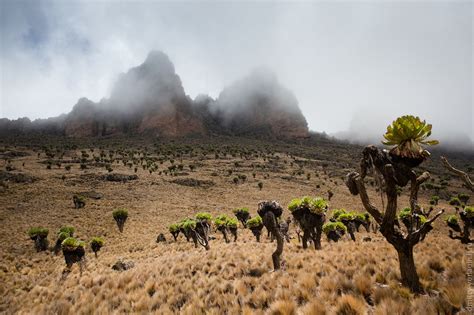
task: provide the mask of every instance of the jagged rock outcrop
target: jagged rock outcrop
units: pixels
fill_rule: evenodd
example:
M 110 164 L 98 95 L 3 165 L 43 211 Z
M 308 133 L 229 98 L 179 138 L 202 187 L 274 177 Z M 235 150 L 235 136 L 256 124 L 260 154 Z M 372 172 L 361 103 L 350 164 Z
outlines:
M 110 99 L 104 100 L 100 103 L 96 104 L 86 99 L 80 99 L 68 117 L 65 126 L 65 132 L 67 136 L 76 136 L 80 137 L 97 136 L 125 133 L 147 133 L 167 137 L 177 137 L 192 134 L 203 134 L 205 130 L 201 122 L 193 111 L 192 101 L 186 96 L 179 77 L 175 72 L 174 66 L 166 55 L 161 52 L 153 51 L 148 56 L 144 63 L 137 67 L 131 69 L 126 73 L 120 76 L 112 91 Z
M 146 134 L 162 137 L 181 137 L 191 135 L 219 134 L 283 138 L 306 137 L 308 133 L 307 123 L 298 106 L 296 97 L 279 83 L 275 75 L 269 71 L 260 69 L 253 72 L 247 77 L 224 89 L 216 101 L 208 96 L 199 96 L 193 101 L 185 93 L 180 77 L 176 74 L 174 66 L 166 54 L 153 50 L 142 64 L 129 70 L 118 78 L 109 98 L 96 103 L 86 98 L 81 98 L 70 113 L 53 119 L 31 121 L 27 118 L 15 121 L 0 120 L 0 134 L 36 132 L 40 131 L 73 137 L 97 137 L 124 134 Z
M 221 123 L 234 134 L 241 135 L 261 135 L 281 137 L 306 137 L 308 134 L 308 128 L 306 120 L 299 108 L 297 100 L 293 93 L 284 87 L 279 83 L 275 74 L 266 69 L 257 69 L 248 76 L 223 90 L 214 104 L 213 111 Z

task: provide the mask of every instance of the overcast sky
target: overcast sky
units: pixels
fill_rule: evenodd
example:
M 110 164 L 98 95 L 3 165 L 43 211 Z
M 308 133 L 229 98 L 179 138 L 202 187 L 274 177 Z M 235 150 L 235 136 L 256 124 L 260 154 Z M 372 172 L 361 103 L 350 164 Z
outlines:
M 247 74 L 255 67 L 265 66 L 274 70 L 282 84 L 294 92 L 312 130 L 333 133 L 350 129 L 354 137 L 373 135 L 381 136 L 387 124 L 401 114 L 416 114 L 434 124 L 433 136 L 443 139 L 468 137 L 474 141 L 473 81 L 472 77 L 473 39 L 472 21 L 473 5 L 471 1 L 317 2 L 295 4 L 268 2 L 190 2 L 172 3 L 141 1 L 114 2 L 110 1 L 58 2 L 26 2 L 1 0 L 0 45 L 1 96 L 0 117 L 15 118 L 21 117 L 42 118 L 69 112 L 78 99 L 84 96 L 96 101 L 108 96 L 118 74 L 143 62 L 150 50 L 161 50 L 169 56 L 182 80 L 186 93 L 193 97 L 202 93 L 216 97 L 223 88 Z

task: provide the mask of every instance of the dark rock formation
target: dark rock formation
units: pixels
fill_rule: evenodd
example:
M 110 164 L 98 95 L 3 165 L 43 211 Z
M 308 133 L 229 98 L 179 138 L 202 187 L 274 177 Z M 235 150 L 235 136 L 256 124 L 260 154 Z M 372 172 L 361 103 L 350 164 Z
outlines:
M 216 101 L 208 96 L 199 96 L 193 101 L 186 95 L 179 76 L 175 72 L 174 65 L 164 53 L 153 50 L 142 64 L 121 75 L 113 88 L 109 99 L 103 99 L 98 104 L 86 98 L 80 98 L 69 114 L 47 119 L 31 121 L 27 118 L 11 121 L 7 119 L 0 119 L 0 135 L 27 134 L 32 133 L 62 135 L 70 137 L 96 137 L 125 134 L 146 134 L 165 138 L 215 134 L 284 138 L 307 137 L 308 133 L 307 123 L 300 110 L 295 96 L 280 84 L 274 74 L 266 70 L 256 70 L 245 78 L 224 89 Z

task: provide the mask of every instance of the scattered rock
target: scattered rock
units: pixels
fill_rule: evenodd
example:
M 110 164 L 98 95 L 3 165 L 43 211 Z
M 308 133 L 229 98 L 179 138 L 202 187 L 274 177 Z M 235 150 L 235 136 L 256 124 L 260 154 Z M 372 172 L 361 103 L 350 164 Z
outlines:
M 249 270 L 248 275 L 252 277 L 261 277 L 263 274 L 265 272 L 261 269 L 257 268 L 253 268 Z
M 108 175 L 103 175 L 102 178 L 104 180 L 115 182 L 125 182 L 131 180 L 137 180 L 139 176 L 135 175 L 116 174 L 106 174 Z
M 0 152 L 0 159 L 11 159 L 21 157 L 29 156 L 30 154 L 26 152 L 22 151 L 3 151 L 5 152 Z
M 76 194 L 87 198 L 99 200 L 99 199 L 103 198 L 103 194 L 99 193 L 95 191 L 88 191 L 84 192 L 80 192 Z
M 162 242 L 166 242 L 166 239 L 163 233 L 160 233 L 157 238 L 156 242 L 158 243 Z
M 192 178 L 179 178 L 181 179 L 176 179 L 172 181 L 171 182 L 179 185 L 193 187 L 200 187 L 207 188 L 215 185 L 216 184 L 212 181 L 208 180 L 200 180 Z
M 116 263 L 112 266 L 112 269 L 118 271 L 124 271 L 133 268 L 135 264 L 134 263 L 133 261 L 126 261 L 121 258 L 119 258 Z
M 0 170 L 0 181 L 4 182 L 7 181 L 17 183 L 32 183 L 37 180 L 39 179 L 35 177 L 34 176 L 23 173 L 11 173 L 6 171 Z

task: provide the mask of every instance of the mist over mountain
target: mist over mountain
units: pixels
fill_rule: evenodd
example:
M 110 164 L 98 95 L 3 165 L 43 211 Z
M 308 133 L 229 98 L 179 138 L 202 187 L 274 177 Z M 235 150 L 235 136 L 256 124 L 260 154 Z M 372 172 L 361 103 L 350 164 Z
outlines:
M 159 51 L 151 51 L 143 63 L 120 75 L 112 90 L 110 97 L 97 103 L 85 98 L 80 99 L 69 114 L 48 120 L 36 120 L 32 122 L 27 119 L 11 121 L 5 119 L 0 122 L 0 132 L 28 133 L 32 131 L 64 135 L 70 137 L 95 137 L 124 134 L 147 134 L 163 137 L 181 137 L 191 135 L 202 135 L 219 134 L 273 137 L 283 138 L 306 137 L 308 133 L 307 123 L 299 108 L 297 99 L 291 92 L 280 84 L 275 75 L 267 69 L 257 69 L 249 75 L 224 89 L 216 100 L 202 94 L 193 100 L 186 94 L 180 78 L 167 55 Z

